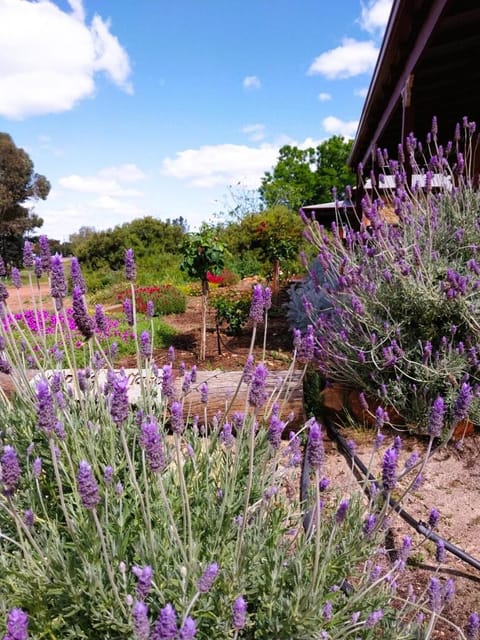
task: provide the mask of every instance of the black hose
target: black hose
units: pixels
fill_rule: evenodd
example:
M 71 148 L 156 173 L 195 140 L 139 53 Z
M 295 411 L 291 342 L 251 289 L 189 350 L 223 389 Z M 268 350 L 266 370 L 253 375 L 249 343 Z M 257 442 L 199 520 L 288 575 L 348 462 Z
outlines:
M 343 454 L 349 459 L 368 481 L 374 483 L 385 499 L 388 499 L 389 504 L 405 522 L 426 538 L 432 540 L 437 543 L 442 542 L 446 551 L 448 551 L 460 559 L 480 571 L 480 561 L 470 555 L 455 545 L 449 542 L 434 532 L 421 521 L 418 521 L 401 507 L 400 503 L 390 496 L 388 492 L 381 490 L 376 480 L 359 457 L 353 453 L 346 440 L 340 434 L 333 424 L 332 420 L 327 415 L 323 415 L 323 420 L 329 436 L 336 443 Z M 369 494 L 368 486 L 363 489 Z

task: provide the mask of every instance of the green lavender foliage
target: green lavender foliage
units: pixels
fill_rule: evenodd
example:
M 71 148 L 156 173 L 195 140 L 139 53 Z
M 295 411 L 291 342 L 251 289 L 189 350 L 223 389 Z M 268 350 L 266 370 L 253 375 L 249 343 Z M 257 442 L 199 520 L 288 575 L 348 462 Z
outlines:
M 138 585 L 132 567 L 152 566 L 153 581 L 146 599 L 152 629 L 160 610 L 171 602 L 180 620 L 190 614 L 197 623 L 197 640 L 238 638 L 266 640 L 357 637 L 366 640 L 387 636 L 405 640 L 417 637 L 410 607 L 394 607 L 395 592 L 390 585 L 402 566 L 384 567 L 380 575 L 372 579 L 372 562 L 384 563 L 382 536 L 382 501 L 367 503 L 360 492 L 352 494 L 345 520 L 335 519 L 340 497 L 332 491 L 318 496 L 320 469 L 313 473 L 308 499 L 301 503 L 297 488 L 299 469 L 289 465 L 293 444 L 275 450 L 269 441 L 267 423 L 273 407 L 268 403 L 264 419 L 247 405 L 245 416 L 236 423 L 236 438 L 230 445 L 221 437 L 226 415 L 207 417 L 208 434 L 190 422 L 184 432 L 172 434 L 168 427 L 175 406 L 160 391 L 152 361 L 138 357 L 145 375 L 141 380 L 140 394 L 124 421 L 112 420 L 112 396 L 105 391 L 100 372 L 92 368 L 90 377 L 80 386 L 73 350 L 68 371 L 62 371 L 54 393 L 52 371 L 39 370 L 37 380 L 47 380 L 53 395 L 57 424 L 51 433 L 38 428 L 39 411 L 35 383 L 28 380 L 22 353 L 0 322 L 4 344 L 3 355 L 11 365 L 17 392 L 11 400 L 1 395 L 0 454 L 14 447 L 22 473 L 12 492 L 7 484 L 8 464 L 3 461 L 0 485 L 0 621 L 16 606 L 29 614 L 29 639 L 125 640 L 135 637 L 132 609 Z M 155 473 L 150 469 L 141 440 L 141 421 L 153 418 L 157 419 L 166 465 Z M 81 461 L 89 462 L 98 488 L 99 502 L 87 509 L 76 478 Z M 246 627 L 232 629 L 232 604 L 241 594 L 249 604 Z M 206 567 L 218 562 L 219 574 L 208 592 L 200 594 L 196 584 Z M 379 512 L 378 526 L 369 537 L 363 533 L 364 519 L 368 508 Z M 186 416 L 190 413 L 188 393 L 178 394 Z M 382 618 L 374 625 L 366 624 L 373 612 L 382 611 Z M 42 471 L 33 473 L 35 459 L 42 458 Z M 104 480 L 105 468 L 112 467 L 112 481 Z M 24 517 L 28 509 L 34 513 L 33 526 Z M 303 526 L 306 513 L 313 524 L 305 531 Z M 65 329 L 64 340 L 67 354 L 70 337 Z M 352 587 L 342 590 L 345 580 Z
M 456 422 L 455 406 L 463 383 L 470 385 L 474 397 L 468 409 L 468 417 L 478 424 L 480 418 L 480 407 L 478 402 L 480 337 L 478 314 L 480 306 L 480 269 L 477 262 L 480 243 L 480 194 L 474 185 L 471 170 L 474 150 L 473 123 L 464 122 L 462 137 L 444 148 L 432 134 L 423 151 L 412 134 L 398 161 L 388 161 L 379 149 L 380 175 L 384 183 L 395 184 L 393 188 L 381 188 L 382 181 L 362 200 L 363 212 L 367 220 L 357 231 L 334 226 L 328 231 L 315 221 L 306 220 L 305 235 L 316 249 L 323 276 L 319 279 L 313 271 L 303 288 L 304 311 L 298 311 L 299 295 L 293 297 L 290 310 L 292 320 L 302 326 L 306 317 L 315 327 L 319 370 L 325 379 L 362 389 L 373 399 L 401 415 L 412 429 L 426 431 L 432 403 L 439 394 L 445 399 L 447 406 L 446 424 Z M 407 167 L 417 176 L 417 184 L 409 187 Z M 384 215 L 387 209 L 394 210 L 396 218 L 393 225 L 392 214 Z

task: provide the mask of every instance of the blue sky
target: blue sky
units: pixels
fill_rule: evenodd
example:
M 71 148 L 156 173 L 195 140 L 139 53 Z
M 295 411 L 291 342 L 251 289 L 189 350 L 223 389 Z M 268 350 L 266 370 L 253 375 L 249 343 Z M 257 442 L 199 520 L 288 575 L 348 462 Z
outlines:
M 35 211 L 44 218 L 43 233 L 63 241 L 83 225 L 103 230 L 145 215 L 171 219 L 183 215 L 192 229 L 233 205 L 230 186 L 237 192 L 259 187 L 261 176 L 274 165 L 281 145 L 314 146 L 335 133 L 353 138 L 393 0 L 123 0 L 0 0 L 0 131 L 7 133 L 30 154 L 36 170 L 48 178 L 53 186 L 47 201 L 36 204 Z

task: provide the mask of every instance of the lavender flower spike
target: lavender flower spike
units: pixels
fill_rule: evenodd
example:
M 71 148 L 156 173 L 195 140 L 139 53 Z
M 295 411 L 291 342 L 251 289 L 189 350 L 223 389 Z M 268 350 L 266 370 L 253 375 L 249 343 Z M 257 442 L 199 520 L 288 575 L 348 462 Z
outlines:
M 196 633 L 197 629 L 195 620 L 191 616 L 187 616 L 182 626 L 178 635 L 178 640 L 194 640 Z
M 307 448 L 307 459 L 312 469 L 316 471 L 321 469 L 324 462 L 325 456 L 321 427 L 317 421 L 313 420 L 310 424 Z
M 202 575 L 197 582 L 197 588 L 200 593 L 207 593 L 211 588 L 218 574 L 219 570 L 218 564 L 215 562 L 207 566 Z
M 252 300 L 250 309 L 249 316 L 254 323 L 262 322 L 263 320 L 265 304 L 263 290 L 262 285 L 258 284 L 253 287 Z
M 140 340 L 140 348 L 141 354 L 144 358 L 149 359 L 152 355 L 152 348 L 151 339 L 149 331 L 146 330 L 141 333 Z
M 94 323 L 87 312 L 81 288 L 78 285 L 74 287 L 72 295 L 72 302 L 73 318 L 78 329 L 84 338 L 88 341 L 94 334 Z
M 56 309 L 59 310 L 63 307 L 63 300 L 67 294 L 67 286 L 62 262 L 62 258 L 59 254 L 55 254 L 51 259 L 50 267 L 51 269 L 50 281 L 51 291 L 51 296 L 55 301 Z
M 184 429 L 184 425 L 182 404 L 178 401 L 174 401 L 171 406 L 171 427 L 173 432 L 179 434 L 183 433 Z
M 49 272 L 51 267 L 51 255 L 49 242 L 47 236 L 43 235 L 39 237 L 40 259 L 41 257 L 42 270 L 45 272 Z
M 78 259 L 76 257 L 72 257 L 70 265 L 70 274 L 73 286 L 76 287 L 77 285 L 80 289 L 82 294 L 85 294 L 87 290 L 86 284 L 84 279 Z
M 161 609 L 155 627 L 151 636 L 151 640 L 174 640 L 177 635 L 177 616 L 175 610 L 169 602 L 165 607 Z
M 120 375 L 114 378 L 110 404 L 110 412 L 113 422 L 118 426 L 122 425 L 127 420 L 128 416 L 129 408 L 128 393 L 127 389 L 128 385 L 128 379 Z
M 434 402 L 430 412 L 428 430 L 429 435 L 433 437 L 439 437 L 441 434 L 444 422 L 445 406 L 444 399 L 439 395 Z
M 130 248 L 125 251 L 125 275 L 126 279 L 130 281 L 134 281 L 136 277 L 136 267 L 134 259 L 134 251 Z
M 386 449 L 383 460 L 382 473 L 383 488 L 387 491 L 391 491 L 395 488 L 397 480 L 397 469 L 398 453 L 394 448 Z
M 239 596 L 234 602 L 232 609 L 232 627 L 236 630 L 240 630 L 244 628 L 246 623 L 247 608 L 247 604 L 245 600 L 242 596 Z
M 37 426 L 49 436 L 53 434 L 57 421 L 52 396 L 50 392 L 49 386 L 46 380 L 40 380 L 36 386 L 37 406 L 36 404 L 37 414 Z
M 152 419 L 143 423 L 141 427 L 140 445 L 144 448 L 146 454 L 147 462 L 152 472 L 162 472 L 166 465 L 166 460 L 161 437 L 159 430 L 158 425 L 154 419 Z
M 5 635 L 3 640 L 28 640 L 28 616 L 21 608 L 13 608 L 9 613 L 7 621 L 7 634 Z
M 150 591 L 152 582 L 153 571 L 151 566 L 147 565 L 143 567 L 135 566 L 132 569 L 132 573 L 136 576 L 137 580 L 136 594 L 139 599 L 145 599 Z
M 480 616 L 476 612 L 472 612 L 474 613 L 470 614 L 468 623 L 465 629 L 465 633 L 467 640 L 478 640 L 480 632 Z
M 24 244 L 23 251 L 23 266 L 26 268 L 30 268 L 34 266 L 34 261 L 35 257 L 33 251 L 32 243 L 26 240 Z
M 16 267 L 12 267 L 11 272 L 11 277 L 13 285 L 18 289 L 22 286 L 20 271 Z
M 4 445 L 4 452 L 0 459 L 1 481 L 3 488 L 4 495 L 10 496 L 14 494 L 20 479 L 21 471 L 15 449 L 9 445 Z
M 148 617 L 148 606 L 144 602 L 140 601 L 136 601 L 133 606 L 133 610 L 132 612 L 134 623 L 134 634 L 135 640 L 148 640 L 150 635 L 150 623 Z
M 78 491 L 84 508 L 92 510 L 96 507 L 100 499 L 99 490 L 90 465 L 85 461 L 80 461 L 77 477 Z
M 249 397 L 248 400 L 250 405 L 258 409 L 264 406 L 268 396 L 266 389 L 266 382 L 268 375 L 268 370 L 263 363 L 259 363 L 255 369 L 249 393 Z

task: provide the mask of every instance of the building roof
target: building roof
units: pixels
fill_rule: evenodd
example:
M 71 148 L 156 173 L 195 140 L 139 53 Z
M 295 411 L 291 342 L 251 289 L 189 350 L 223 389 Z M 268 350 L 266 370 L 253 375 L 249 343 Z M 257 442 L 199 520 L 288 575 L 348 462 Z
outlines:
M 392 156 L 396 155 L 397 146 L 412 130 L 421 141 L 430 130 L 433 115 L 437 117 L 440 141 L 452 140 L 455 124 L 465 116 L 478 122 L 480 118 L 480 67 L 478 60 L 480 53 L 480 4 L 478 0 L 394 0 L 389 21 L 361 116 L 349 163 L 354 168 L 360 162 L 367 165 L 376 147 L 387 148 Z M 405 97 L 405 105 L 411 108 L 406 121 L 402 93 Z

